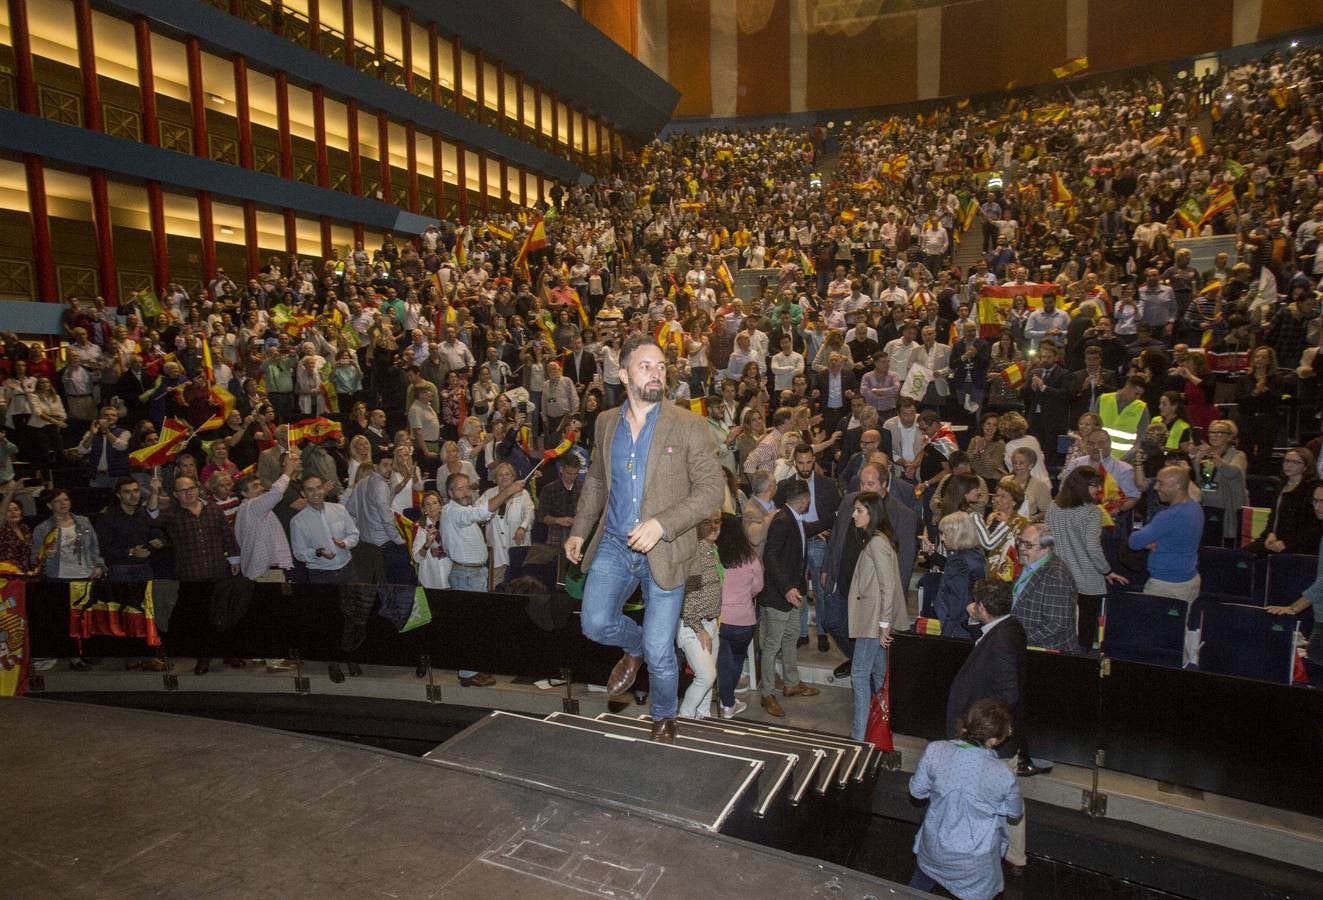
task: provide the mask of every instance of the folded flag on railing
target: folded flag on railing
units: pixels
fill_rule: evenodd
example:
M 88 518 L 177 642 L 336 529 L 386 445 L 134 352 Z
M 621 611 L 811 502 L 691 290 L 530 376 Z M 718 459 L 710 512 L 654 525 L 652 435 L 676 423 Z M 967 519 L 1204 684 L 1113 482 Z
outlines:
M 30 651 L 25 600 L 26 582 L 16 579 L 0 580 L 0 696 L 20 696 L 26 693 L 30 658 Z
M 915 633 L 923 635 L 938 636 L 942 635 L 940 619 L 926 617 L 920 617 L 915 620 Z

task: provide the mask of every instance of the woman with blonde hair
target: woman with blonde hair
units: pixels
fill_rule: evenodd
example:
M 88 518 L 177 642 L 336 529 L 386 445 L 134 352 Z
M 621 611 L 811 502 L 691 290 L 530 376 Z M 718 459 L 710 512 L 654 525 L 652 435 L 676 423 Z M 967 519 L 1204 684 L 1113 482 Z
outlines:
M 527 490 L 521 490 L 493 510 L 493 514 L 485 526 L 487 542 L 491 549 L 492 585 L 499 585 L 504 581 L 512 547 L 527 547 L 531 545 L 531 531 L 534 515 L 534 504 Z M 515 467 L 506 461 L 495 466 L 492 474 L 495 484 L 479 497 L 479 503 L 486 503 L 491 509 L 491 502 L 517 479 Z
M 358 480 L 360 470 L 370 470 L 372 466 L 372 450 L 370 440 L 363 434 L 355 434 L 349 441 L 347 449 L 347 474 L 346 483 L 351 486 Z
M 980 544 L 978 529 L 971 514 L 962 510 L 943 517 L 939 523 L 939 532 L 945 555 L 941 580 L 933 602 L 933 612 L 941 623 L 941 632 L 943 636 L 973 638 L 966 626 L 966 609 L 974 584 L 985 578 L 986 560 Z
M 463 420 L 460 431 L 461 435 L 457 444 L 459 453 L 462 460 L 472 463 L 476 458 L 479 451 L 483 445 L 483 423 L 479 417 L 471 415 Z
M 1050 481 L 1044 461 L 1044 454 L 1041 445 L 1035 436 L 1028 434 L 1028 423 L 1025 417 L 1017 411 L 1004 413 L 1000 421 L 1000 432 L 1006 440 L 1004 462 L 1008 470 L 1013 470 L 1013 453 L 1020 448 L 1028 448 L 1034 451 L 1032 475 L 1045 483 Z
M 53 469 L 61 463 L 64 451 L 62 433 L 68 423 L 68 415 L 64 404 L 50 379 L 40 375 L 36 379 L 34 392 L 29 397 L 29 413 L 27 432 L 34 465 L 40 470 L 47 482 L 51 481 Z

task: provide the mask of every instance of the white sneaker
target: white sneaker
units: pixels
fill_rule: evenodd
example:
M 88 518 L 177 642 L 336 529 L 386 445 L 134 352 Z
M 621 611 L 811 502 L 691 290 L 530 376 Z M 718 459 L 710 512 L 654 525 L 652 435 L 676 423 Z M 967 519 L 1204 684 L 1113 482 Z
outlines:
M 723 719 L 733 719 L 746 710 L 748 706 L 745 702 L 737 698 L 734 705 L 729 707 L 721 704 L 720 711 L 720 717 Z

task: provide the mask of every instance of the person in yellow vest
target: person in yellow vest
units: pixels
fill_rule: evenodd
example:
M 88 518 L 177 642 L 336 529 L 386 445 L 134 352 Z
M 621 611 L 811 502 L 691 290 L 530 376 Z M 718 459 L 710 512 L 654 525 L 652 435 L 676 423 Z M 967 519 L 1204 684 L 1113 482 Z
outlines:
M 1156 423 L 1166 424 L 1167 432 L 1164 448 L 1169 451 L 1178 451 L 1182 444 L 1192 440 L 1192 434 L 1186 416 L 1184 397 L 1179 391 L 1166 391 L 1159 398 L 1159 416 L 1152 420 Z
M 1132 454 L 1139 436 L 1146 431 L 1150 417 L 1149 409 L 1141 398 L 1147 383 L 1140 376 L 1129 376 L 1118 391 L 1101 395 L 1099 399 L 1098 413 L 1102 420 L 1103 429 L 1111 439 L 1111 456 L 1116 459 L 1125 459 Z

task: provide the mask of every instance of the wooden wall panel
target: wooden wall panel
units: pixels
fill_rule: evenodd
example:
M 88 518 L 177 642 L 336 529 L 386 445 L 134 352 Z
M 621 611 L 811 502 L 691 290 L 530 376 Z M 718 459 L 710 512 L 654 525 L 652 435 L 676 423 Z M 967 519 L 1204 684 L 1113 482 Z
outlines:
M 974 0 L 974 2 L 953 5 L 942 9 L 940 92 L 943 96 L 971 94 L 987 89 L 988 83 L 1005 82 L 1001 78 L 1002 60 L 1007 54 L 1002 42 L 994 39 L 971 41 L 968 36 L 990 28 L 996 28 L 1003 4 L 1000 0 Z
M 711 33 L 711 11 L 710 0 L 665 0 L 668 4 L 668 66 L 670 83 L 679 90 L 681 95 L 674 115 L 678 117 L 707 116 L 712 114 L 711 68 L 710 63 Z
M 849 108 L 911 102 L 917 97 L 917 16 L 912 13 L 883 17 L 854 36 L 810 30 L 807 39 L 807 108 L 814 109 Z
M 1095 0 L 1089 3 L 1088 26 L 1088 54 L 1091 69 L 1097 71 L 1142 65 L 1161 60 L 1193 55 L 1232 46 L 1233 0 L 1201 0 L 1195 12 L 1189 4 L 1148 0 Z
M 743 25 L 744 17 L 737 15 L 737 72 L 736 99 L 738 115 L 755 115 L 783 113 L 790 108 L 789 44 L 791 5 L 790 0 L 772 0 L 771 14 L 761 29 L 746 34 Z M 736 0 L 737 8 L 745 4 L 750 4 L 753 0 Z
M 1262 39 L 1273 35 L 1305 28 L 1323 23 L 1323 7 L 1318 0 L 1262 0 L 1262 9 L 1258 37 Z
M 1001 9 L 997 19 L 997 44 L 1004 49 L 999 80 L 984 86 L 983 90 L 1005 90 L 1008 83 L 1014 82 L 1018 87 L 1053 80 L 1052 68 L 1067 60 L 1066 4 L 1060 0 L 1000 0 Z M 965 45 L 975 42 L 978 30 L 965 33 Z
M 624 49 L 637 56 L 639 51 L 637 39 L 636 21 L 638 13 L 637 0 L 579 0 L 579 11 L 585 19 Z

